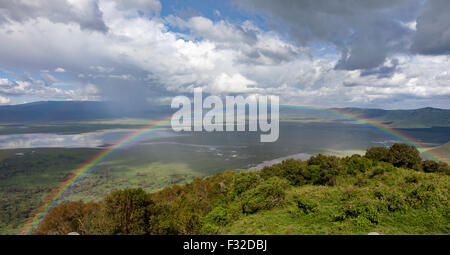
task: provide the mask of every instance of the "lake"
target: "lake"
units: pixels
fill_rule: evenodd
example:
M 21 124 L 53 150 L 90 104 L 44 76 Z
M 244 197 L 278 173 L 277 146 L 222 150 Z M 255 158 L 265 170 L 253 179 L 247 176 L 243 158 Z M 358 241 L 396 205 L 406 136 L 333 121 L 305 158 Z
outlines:
M 177 162 L 190 162 L 192 167 L 202 169 L 213 166 L 217 170 L 236 168 L 246 168 L 255 167 L 259 164 L 279 162 L 274 160 L 302 154 L 301 160 L 307 156 L 319 153 L 341 155 L 349 155 L 355 153 L 363 153 L 365 149 L 375 146 L 386 146 L 403 141 L 365 125 L 345 122 L 281 122 L 280 123 L 280 137 L 275 143 L 259 143 L 260 132 L 175 132 L 167 128 L 156 129 L 141 135 L 116 151 L 117 157 L 129 150 L 139 150 L 140 161 Z M 18 134 L 0 135 L 0 149 L 28 148 L 50 148 L 54 147 L 73 148 L 102 148 L 108 145 L 114 144 L 133 133 L 135 130 L 123 131 L 107 131 L 73 134 Z M 450 128 L 429 128 L 427 129 L 404 129 L 399 131 L 424 144 L 434 146 L 450 141 Z M 211 161 L 211 164 L 206 164 L 202 161 Z

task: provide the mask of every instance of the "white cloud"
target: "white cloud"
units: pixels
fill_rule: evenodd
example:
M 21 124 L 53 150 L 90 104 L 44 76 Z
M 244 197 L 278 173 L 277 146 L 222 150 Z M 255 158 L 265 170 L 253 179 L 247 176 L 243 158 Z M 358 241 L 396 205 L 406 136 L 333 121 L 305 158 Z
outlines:
M 383 67 L 365 72 L 358 70 L 351 71 L 334 69 L 341 56 L 328 48 L 324 50 L 293 44 L 272 31 L 264 31 L 249 21 L 234 23 L 225 20 L 213 21 L 205 17 L 196 16 L 186 19 L 175 16 L 162 18 L 154 14 L 160 11 L 161 7 L 158 1 L 122 1 L 100 0 L 97 7 L 107 31 L 88 29 L 75 22 L 61 22 L 40 14 L 31 17 L 9 21 L 0 26 L 0 36 L 2 40 L 0 66 L 10 70 L 24 70 L 17 73 L 14 81 L 0 78 L 0 95 L 5 98 L 16 97 L 51 98 L 79 100 L 114 99 L 135 101 L 140 99 L 144 101 L 165 102 L 171 96 L 192 91 L 192 87 L 203 87 L 205 92 L 222 94 L 231 93 L 269 93 L 281 96 L 281 103 L 306 104 L 321 106 L 372 106 L 385 107 L 387 101 L 390 105 L 409 105 L 415 100 L 430 104 L 448 105 L 450 61 L 447 56 L 408 56 L 397 54 L 388 57 Z M 68 69 L 62 82 L 49 73 L 41 72 L 41 81 L 22 74 L 28 71 L 52 70 L 59 72 Z M 87 2 L 71 3 L 81 10 L 89 7 Z M 183 33 L 170 31 L 172 26 L 185 29 Z M 412 29 L 413 23 L 402 24 Z M 138 10 L 144 12 L 144 16 L 136 14 Z
M 8 104 L 12 101 L 8 98 L 0 95 L 0 104 Z
M 66 72 L 64 71 L 66 70 L 60 67 L 57 68 L 53 71 L 60 73 Z
M 214 81 L 212 86 L 209 87 L 209 92 L 214 93 L 232 92 L 237 93 L 247 93 L 255 91 L 255 88 L 250 88 L 249 85 L 256 85 L 255 81 L 250 80 L 238 73 L 231 75 L 225 73 L 221 73 L 223 74 L 218 75 Z

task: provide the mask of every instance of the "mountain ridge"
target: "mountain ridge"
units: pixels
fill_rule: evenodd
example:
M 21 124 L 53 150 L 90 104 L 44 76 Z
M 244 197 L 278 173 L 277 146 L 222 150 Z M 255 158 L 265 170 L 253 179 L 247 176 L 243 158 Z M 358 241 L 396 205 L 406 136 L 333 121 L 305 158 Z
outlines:
M 132 117 L 157 118 L 173 113 L 174 110 L 168 106 L 156 105 L 147 105 L 148 109 L 142 106 L 136 107 L 125 105 L 110 101 L 38 101 L 30 103 L 14 105 L 8 105 L 0 106 L 0 123 L 31 122 L 66 121 L 74 121 L 102 119 Z M 426 107 L 417 109 L 410 109 L 388 110 L 376 108 L 367 108 L 345 107 L 343 108 L 329 108 L 326 110 L 336 111 L 340 113 L 373 120 L 384 124 L 394 128 L 426 128 L 436 126 L 450 127 L 450 110 L 430 107 Z M 307 112 L 308 116 L 320 115 L 320 112 L 313 111 L 308 113 L 308 109 L 291 109 L 280 107 L 280 113 L 288 112 L 300 115 Z

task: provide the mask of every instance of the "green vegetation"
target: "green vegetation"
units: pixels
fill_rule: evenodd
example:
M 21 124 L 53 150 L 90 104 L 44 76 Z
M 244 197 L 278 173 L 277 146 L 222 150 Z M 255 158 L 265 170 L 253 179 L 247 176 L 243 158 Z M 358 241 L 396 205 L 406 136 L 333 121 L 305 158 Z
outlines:
M 106 160 L 95 166 L 93 170 L 88 172 L 58 199 L 57 204 L 82 200 L 86 202 L 95 202 L 104 198 L 115 189 L 134 188 L 140 187 L 147 192 L 154 192 L 171 185 L 176 184 L 183 185 L 196 179 L 222 172 L 226 169 L 236 169 L 258 159 L 250 158 L 227 160 L 222 157 L 214 157 L 214 151 L 202 153 L 192 150 L 192 146 L 164 144 L 152 145 L 134 146 L 114 152 Z M 69 149 L 53 148 L 55 149 L 38 148 L 34 149 L 22 149 L 0 150 L 0 191 L 2 195 L 0 199 L 0 234 L 17 234 L 23 226 L 27 218 L 31 217 L 35 209 L 42 205 L 48 194 L 70 177 L 73 172 L 104 150 L 99 149 L 73 148 Z M 15 154 L 23 152 L 23 156 Z
M 32 212 L 41 205 L 46 196 L 57 186 L 71 176 L 71 174 L 85 162 L 101 151 L 93 149 L 16 149 L 14 150 L 0 150 L 0 213 L 0 233 L 5 234 L 12 234 L 17 233 L 20 228 L 28 217 L 32 216 Z
M 54 207 L 45 217 L 34 233 L 39 234 L 65 234 L 74 231 L 84 234 L 365 234 L 374 231 L 384 234 L 446 234 L 450 232 L 449 198 L 450 181 L 449 168 L 446 163 L 433 164 L 417 158 L 418 152 L 413 146 L 395 144 L 386 151 L 382 149 L 369 149 L 365 156 L 354 155 L 349 157 L 340 158 L 333 156 L 318 155 L 305 161 L 289 159 L 261 170 L 245 171 L 227 171 L 202 179 L 198 178 L 184 185 L 174 185 L 153 193 L 148 193 L 140 188 L 119 190 L 114 191 L 104 199 L 95 203 L 71 202 Z

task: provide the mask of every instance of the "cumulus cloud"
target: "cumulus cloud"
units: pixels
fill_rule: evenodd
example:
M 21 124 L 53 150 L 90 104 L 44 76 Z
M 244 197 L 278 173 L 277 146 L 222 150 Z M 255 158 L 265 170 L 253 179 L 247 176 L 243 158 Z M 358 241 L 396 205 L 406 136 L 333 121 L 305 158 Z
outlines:
M 236 60 L 242 62 L 247 62 L 255 64 L 272 64 L 292 60 L 300 56 L 309 56 L 309 51 L 304 47 L 298 47 L 283 41 L 273 33 L 263 31 L 248 21 L 241 24 L 232 24 L 226 21 L 222 20 L 214 23 L 213 21 L 207 18 L 199 16 L 195 16 L 186 20 L 172 15 L 166 18 L 169 24 L 184 29 L 189 29 L 190 34 L 184 37 L 190 39 L 191 37 L 198 38 L 213 42 L 218 50 L 232 49 L 239 52 L 240 56 Z
M 3 98 L 3 104 L 9 103 L 10 99 L 5 97 L 27 97 L 40 98 L 43 100 L 47 99 L 74 100 L 99 100 L 99 98 L 96 94 L 98 92 L 92 84 L 87 84 L 85 85 L 79 84 L 76 89 L 63 89 L 54 87 L 50 87 L 48 83 L 42 80 L 37 80 L 25 75 L 19 80 L 10 80 L 6 78 L 0 79 L 0 94 Z
M 37 1 L 33 0 L 19 0 L 15 1 L 5 0 L 0 0 L 0 24 L 16 21 L 17 22 L 23 22 L 38 18 L 44 18 L 54 22 L 67 23 L 76 23 L 83 29 L 94 30 L 104 32 L 108 30 L 102 19 L 102 14 L 98 7 L 98 4 L 96 0 L 44 0 Z
M 11 100 L 8 98 L 0 95 L 0 104 L 9 104 Z
M 236 2 L 242 7 L 252 9 L 257 12 L 262 12 L 267 14 L 273 23 L 279 21 L 283 24 L 274 25 L 275 29 L 282 33 L 286 32 L 297 42 L 303 45 L 316 42 L 321 42 L 335 47 L 341 54 L 341 58 L 336 65 L 336 69 L 344 69 L 348 70 L 374 68 L 384 63 L 386 57 L 399 51 L 405 51 L 409 44 L 409 40 L 412 29 L 402 24 L 414 19 L 414 14 L 420 7 L 419 1 L 384 0 L 380 1 L 361 1 L 345 0 L 341 1 L 309 0 L 292 1 L 288 0 L 275 1 L 265 0 L 245 0 Z
M 397 56 L 397 68 L 401 70 L 388 77 L 384 76 L 380 77 L 375 73 L 362 76 L 360 70 L 347 73 L 343 83 L 348 87 L 348 94 L 352 96 L 352 101 L 362 103 L 378 103 L 378 105 L 389 105 L 394 103 L 397 105 L 410 101 L 417 100 L 430 101 L 434 100 L 435 104 L 444 105 L 448 104 L 446 102 L 450 96 L 450 87 L 445 84 L 450 84 L 450 77 L 446 70 L 450 70 L 449 56 L 445 56 L 433 57 L 416 55 L 418 56 Z
M 220 15 L 213 20 L 197 13 L 188 16 L 172 15 L 160 18 L 161 5 L 159 1 L 117 1 L 109 0 L 87 1 L 58 1 L 63 14 L 51 14 L 53 1 L 45 0 L 38 6 L 31 1 L 4 2 L 0 0 L 0 35 L 2 42 L 0 49 L 0 95 L 3 102 L 11 98 L 67 99 L 74 100 L 116 100 L 139 106 L 149 103 L 167 103 L 172 96 L 189 93 L 196 87 L 202 87 L 204 92 L 224 95 L 230 93 L 259 94 L 275 94 L 281 96 L 281 103 L 305 104 L 330 107 L 339 106 L 408 107 L 416 102 L 425 105 L 448 106 L 449 63 L 448 56 L 425 55 L 418 36 L 426 27 L 420 18 L 429 15 L 418 1 L 342 1 L 338 2 L 312 1 L 269 1 L 243 0 L 240 5 L 268 15 L 272 30 L 258 26 L 251 20 L 233 22 Z M 428 1 L 422 6 L 433 10 L 435 4 Z M 411 43 L 419 55 L 409 54 Z M 436 43 L 432 48 L 441 49 L 445 43 Z M 443 16 L 435 15 L 440 20 L 446 20 Z

